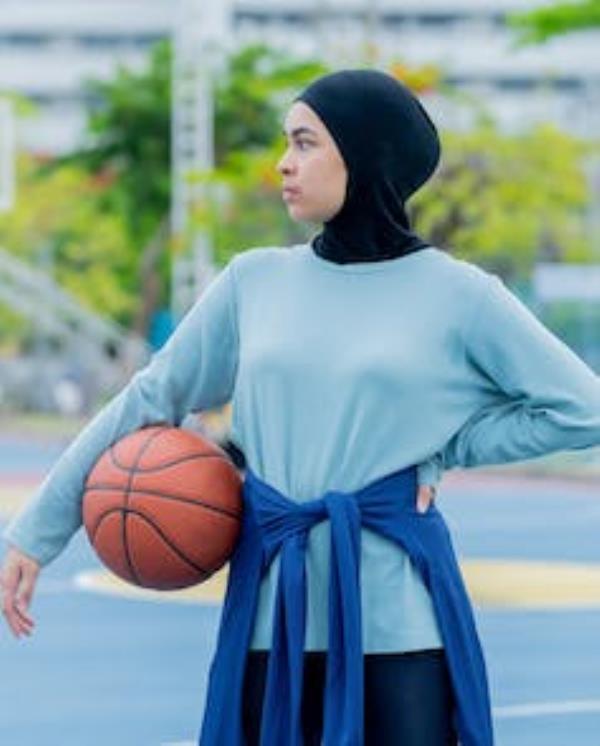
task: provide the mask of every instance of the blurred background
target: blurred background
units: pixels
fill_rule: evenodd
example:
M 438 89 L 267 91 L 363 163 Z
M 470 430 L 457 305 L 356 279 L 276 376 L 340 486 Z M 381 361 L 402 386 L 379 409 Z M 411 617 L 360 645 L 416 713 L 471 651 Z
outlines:
M 317 227 L 292 224 L 282 203 L 275 163 L 283 147 L 280 133 L 284 113 L 294 94 L 316 75 L 342 66 L 372 66 L 386 70 L 410 86 L 422 99 L 441 129 L 444 151 L 438 174 L 408 205 L 417 231 L 440 247 L 500 274 L 551 328 L 594 368 L 600 368 L 600 99 L 600 13 L 597 0 L 566 5 L 522 0 L 237 0 L 118 0 L 3 0 L 0 7 L 0 411 L 5 428 L 17 422 L 80 423 L 127 381 L 133 371 L 161 346 L 188 307 L 231 255 L 257 245 L 288 244 L 311 237 Z

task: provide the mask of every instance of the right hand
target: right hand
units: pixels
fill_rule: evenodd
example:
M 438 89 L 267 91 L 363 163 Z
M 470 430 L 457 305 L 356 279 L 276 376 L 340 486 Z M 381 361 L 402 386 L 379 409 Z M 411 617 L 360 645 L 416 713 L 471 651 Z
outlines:
M 30 636 L 35 623 L 28 613 L 28 608 L 32 599 L 37 579 L 40 569 L 40 564 L 14 547 L 10 547 L 6 554 L 0 574 L 0 589 L 2 593 L 2 612 L 12 632 L 18 639 L 22 634 Z
M 429 509 L 435 498 L 436 494 L 436 488 L 432 485 L 421 485 L 418 490 L 416 507 L 419 513 L 426 513 Z

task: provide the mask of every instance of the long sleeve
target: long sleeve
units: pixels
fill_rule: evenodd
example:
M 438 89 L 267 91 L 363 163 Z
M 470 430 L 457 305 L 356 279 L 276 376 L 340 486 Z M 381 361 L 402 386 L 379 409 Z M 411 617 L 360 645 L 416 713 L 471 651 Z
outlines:
M 103 407 L 72 442 L 54 465 L 36 493 L 3 532 L 4 538 L 43 565 L 47 564 L 59 554 L 82 523 L 81 502 L 86 477 L 95 462 L 108 447 L 123 436 L 144 426 L 161 422 L 178 426 L 188 413 L 221 405 L 231 398 L 236 376 L 238 349 L 234 270 L 232 261 L 217 277 L 186 315 L 168 341 L 111 401 Z
M 455 467 L 469 467 L 525 460 L 561 450 L 576 450 L 600 445 L 600 378 L 560 340 L 550 332 L 504 284 L 497 276 L 490 275 L 487 290 L 465 339 L 466 363 L 477 375 L 478 384 L 486 394 L 496 395 L 496 401 L 476 410 L 438 453 L 427 464 L 431 474 Z

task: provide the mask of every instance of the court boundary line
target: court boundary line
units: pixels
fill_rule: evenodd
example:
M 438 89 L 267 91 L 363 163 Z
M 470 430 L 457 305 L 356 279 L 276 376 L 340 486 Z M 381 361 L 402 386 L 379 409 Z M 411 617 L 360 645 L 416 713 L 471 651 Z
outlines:
M 526 703 L 493 707 L 492 712 L 494 719 L 510 719 L 540 717 L 552 715 L 562 715 L 583 714 L 600 712 L 600 699 L 593 699 L 589 700 L 563 700 Z M 191 740 L 187 741 L 170 741 L 161 743 L 160 746 L 196 746 L 196 741 Z
M 539 702 L 534 702 L 511 705 L 500 706 L 493 708 L 493 714 L 495 718 L 502 719 L 511 719 L 533 717 L 541 717 L 549 715 L 561 715 L 582 714 L 600 712 L 600 699 L 592 699 L 588 700 L 563 700 Z

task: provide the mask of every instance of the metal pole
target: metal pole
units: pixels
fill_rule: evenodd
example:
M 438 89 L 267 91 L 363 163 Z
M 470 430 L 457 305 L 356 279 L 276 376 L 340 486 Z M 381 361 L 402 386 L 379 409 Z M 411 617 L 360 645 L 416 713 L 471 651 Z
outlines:
M 14 204 L 15 180 L 15 158 L 16 142 L 14 121 L 15 117 L 13 103 L 7 99 L 0 99 L 0 212 L 11 210 Z
M 176 322 L 183 315 L 215 273 L 210 238 L 207 233 L 190 224 L 190 212 L 195 202 L 203 197 L 204 187 L 190 179 L 195 174 L 206 172 L 214 166 L 214 152 L 212 76 L 217 56 L 214 46 L 224 41 L 230 29 L 231 19 L 229 0 L 210 5 L 201 0 L 179 0 L 178 11 L 173 34 L 171 170 L 172 178 L 172 196 L 171 229 L 177 250 L 173 259 L 171 294 L 171 311 Z
M 365 0 L 365 24 L 364 28 L 365 38 L 365 55 L 368 62 L 373 63 L 377 56 L 377 46 L 379 18 L 379 5 L 378 0 Z
M 330 10 L 328 0 L 315 0 L 312 13 L 312 22 L 314 30 L 313 39 L 314 37 L 314 55 L 323 55 L 323 50 L 327 49 L 327 28 L 329 21 L 329 16 Z

